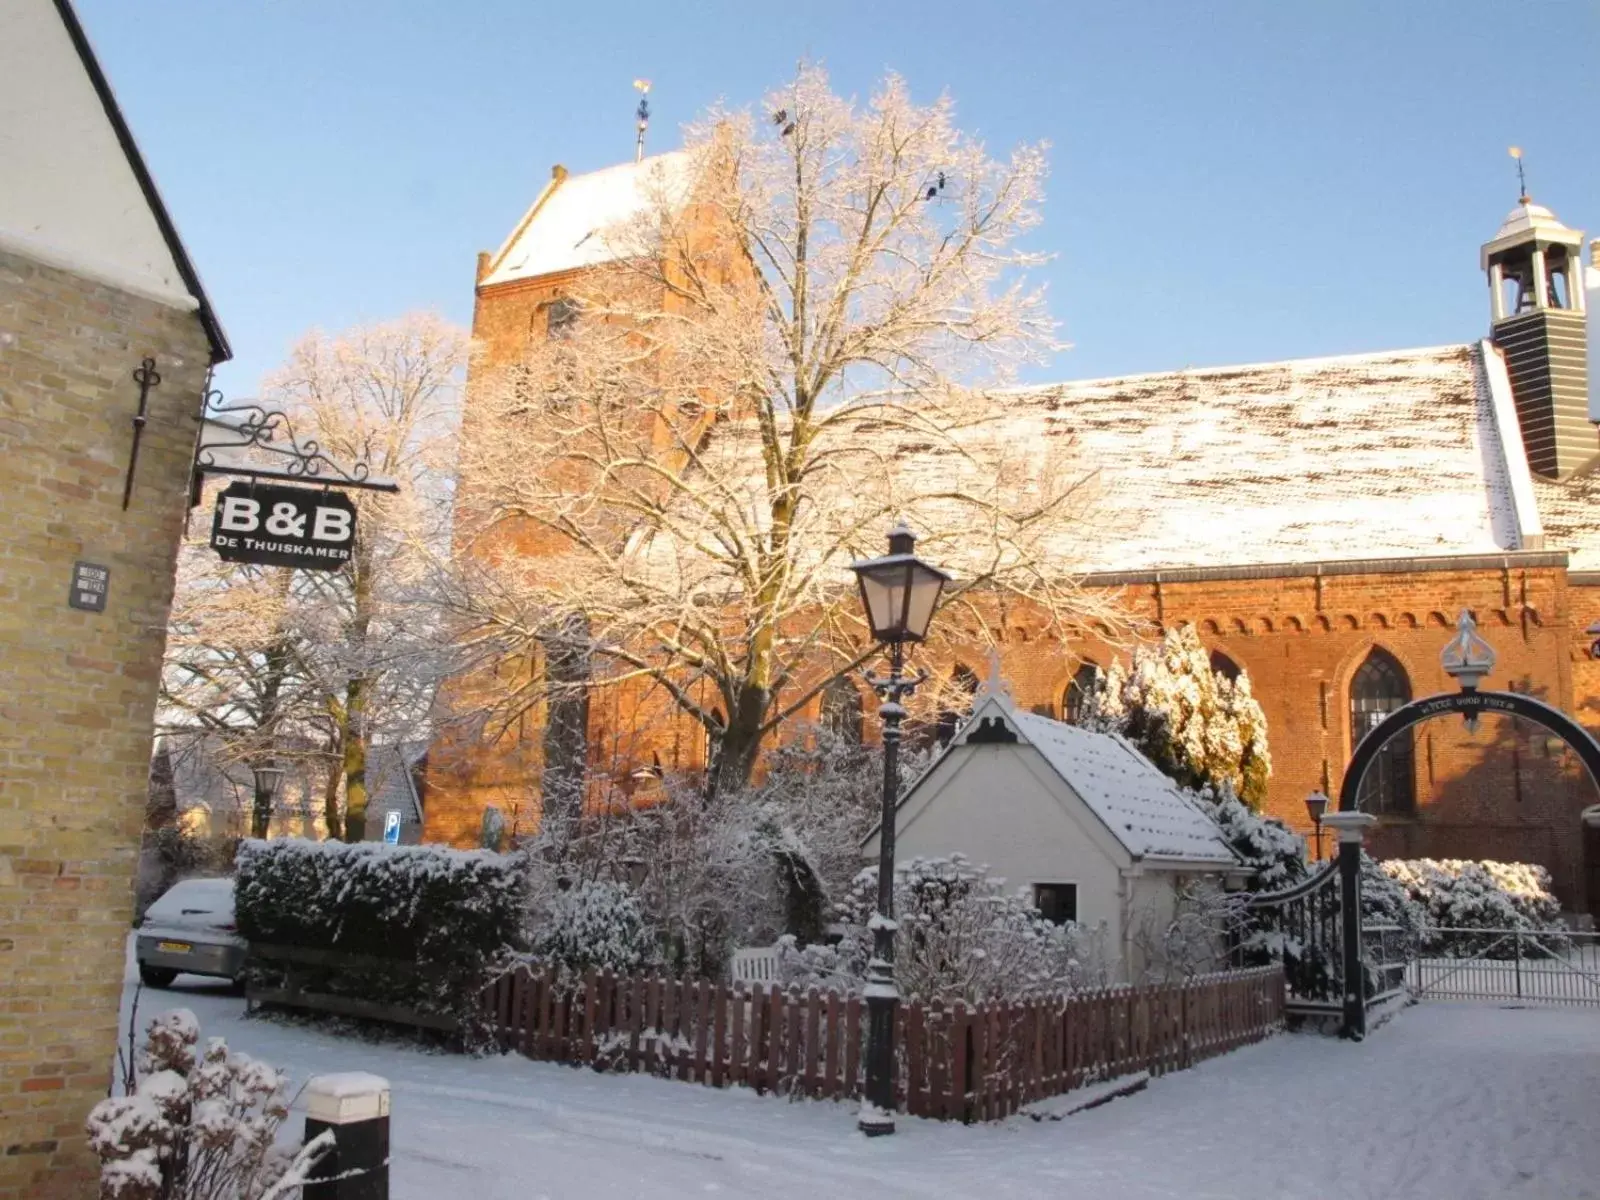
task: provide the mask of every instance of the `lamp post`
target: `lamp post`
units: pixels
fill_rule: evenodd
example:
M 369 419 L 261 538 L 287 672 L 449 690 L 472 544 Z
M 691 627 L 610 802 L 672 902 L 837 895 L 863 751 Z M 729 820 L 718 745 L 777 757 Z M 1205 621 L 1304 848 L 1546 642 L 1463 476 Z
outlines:
M 872 637 L 889 650 L 890 669 L 887 677 L 869 676 L 868 681 L 883 701 L 878 712 L 883 721 L 884 774 L 880 828 L 877 908 L 872 918 L 873 952 L 868 966 L 865 992 L 868 1014 L 865 1093 L 858 1120 L 858 1128 L 869 1137 L 894 1133 L 895 1092 L 894 1031 L 899 997 L 894 975 L 895 932 L 893 895 L 898 749 L 905 710 L 901 701 L 913 692 L 921 677 L 908 677 L 903 673 L 905 644 L 924 640 L 948 574 L 919 560 L 914 551 L 916 536 L 903 521 L 890 530 L 888 555 L 852 563 Z
M 254 799 L 252 815 L 252 837 L 264 839 L 268 836 L 273 803 L 282 781 L 285 770 L 273 762 L 253 766 L 254 786 Z
M 1324 814 L 1330 801 L 1328 796 L 1319 790 L 1315 790 L 1306 797 L 1305 803 L 1309 815 L 1313 821 L 1315 829 L 1316 860 L 1321 861 L 1322 857 L 1322 829 Z

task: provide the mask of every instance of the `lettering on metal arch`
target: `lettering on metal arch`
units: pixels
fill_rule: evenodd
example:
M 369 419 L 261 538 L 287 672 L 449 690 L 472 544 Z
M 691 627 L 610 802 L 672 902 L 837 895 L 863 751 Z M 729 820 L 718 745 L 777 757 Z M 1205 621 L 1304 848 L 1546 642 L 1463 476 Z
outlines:
M 1587 731 L 1558 709 L 1521 694 L 1490 691 L 1464 692 L 1420 698 L 1398 709 L 1370 731 L 1357 746 L 1345 771 L 1338 798 L 1338 811 L 1355 811 L 1362 781 L 1372 763 L 1387 742 L 1397 734 L 1428 719 L 1449 714 L 1473 715 L 1488 712 L 1503 712 L 1534 722 L 1562 739 L 1580 758 L 1596 785 L 1600 788 L 1600 745 Z
M 265 486 L 243 482 L 232 484 L 218 495 L 210 542 L 223 561 L 335 571 L 351 558 L 354 542 L 356 514 L 353 502 L 342 493 L 289 487 Z

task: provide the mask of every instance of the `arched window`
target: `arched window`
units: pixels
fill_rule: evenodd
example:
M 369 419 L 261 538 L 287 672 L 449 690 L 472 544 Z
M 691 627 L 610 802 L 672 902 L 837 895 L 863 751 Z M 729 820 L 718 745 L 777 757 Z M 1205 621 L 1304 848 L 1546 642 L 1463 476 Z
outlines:
M 863 702 L 860 692 L 848 678 L 839 676 L 826 685 L 821 694 L 820 701 L 819 724 L 845 746 L 861 746 L 863 739 Z
M 1080 665 L 1064 690 L 1061 709 L 1063 720 L 1075 724 L 1081 723 L 1089 697 L 1094 689 L 1099 672 L 1099 668 L 1094 662 L 1085 660 Z
M 1223 676 L 1231 682 L 1237 681 L 1240 671 L 1238 664 L 1227 655 L 1219 650 L 1213 650 L 1209 656 L 1209 663 L 1212 671 Z
M 1375 648 L 1354 674 L 1350 687 L 1350 714 L 1352 750 L 1368 732 L 1411 700 L 1411 689 L 1404 669 L 1394 657 L 1383 650 Z M 1358 802 L 1361 811 L 1377 814 L 1411 814 L 1415 806 L 1414 754 L 1412 732 L 1409 728 L 1391 739 L 1371 763 L 1361 787 Z
M 978 677 L 971 669 L 963 665 L 957 665 L 951 673 L 948 688 L 948 702 L 958 703 L 960 707 L 945 707 L 939 714 L 937 725 L 938 743 L 942 746 L 949 744 L 961 722 L 971 711 L 971 697 L 975 695 L 979 687 Z

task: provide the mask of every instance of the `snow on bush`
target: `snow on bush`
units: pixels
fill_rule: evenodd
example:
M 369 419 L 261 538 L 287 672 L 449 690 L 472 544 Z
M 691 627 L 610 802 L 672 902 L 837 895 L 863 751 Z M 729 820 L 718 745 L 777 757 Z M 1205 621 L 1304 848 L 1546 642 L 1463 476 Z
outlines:
M 1287 888 L 1307 877 L 1309 869 L 1305 859 L 1305 841 L 1279 819 L 1260 815 L 1240 800 L 1229 783 L 1203 786 L 1190 795 L 1216 822 L 1230 846 L 1253 871 L 1252 890 L 1270 892 Z
M 826 728 L 798 728 L 796 740 L 773 750 L 758 782 L 706 796 L 701 779 L 669 775 L 661 781 L 661 803 L 595 812 L 567 824 L 550 820 L 524 845 L 530 883 L 528 923 L 536 942 L 574 915 L 563 895 L 588 883 L 629 884 L 644 922 L 660 947 L 650 958 L 676 973 L 719 978 L 738 947 L 770 945 L 787 932 L 803 945 L 820 941 L 831 913 L 849 891 L 859 867 L 861 841 L 872 829 L 881 804 L 882 758 Z M 912 781 L 929 755 L 912 753 L 902 762 L 902 787 Z M 631 937 L 625 929 L 606 936 Z
M 1162 772 L 1186 788 L 1229 785 L 1252 809 L 1264 804 L 1271 767 L 1265 717 L 1244 671 L 1234 681 L 1214 670 L 1193 626 L 1183 625 L 1166 631 L 1160 643 L 1136 647 L 1127 666 L 1119 660 L 1099 675 L 1085 702 L 1083 724 L 1090 728 L 1122 734 L 1140 748 Z
M 535 960 L 578 972 L 585 969 L 608 970 L 621 974 L 637 971 L 654 963 L 658 948 L 657 938 L 646 920 L 638 897 L 626 884 L 596 880 L 581 882 L 558 893 L 550 903 L 532 937 L 531 955 Z
M 1103 931 L 1044 920 L 1029 897 L 1005 891 L 1004 883 L 958 854 L 943 858 L 917 858 L 897 866 L 895 875 L 896 979 L 903 996 L 978 1001 L 1041 991 L 1071 990 L 1105 983 L 1109 977 Z M 860 871 L 838 909 L 845 934 L 837 945 L 798 946 L 792 936 L 779 940 L 779 970 L 782 983 L 860 992 L 870 959 L 877 888 L 876 869 Z
M 1416 860 L 1388 860 L 1379 864 L 1384 875 L 1398 885 L 1426 915 L 1428 940 L 1450 951 L 1500 953 L 1494 939 L 1454 939 L 1446 943 L 1433 933 L 1433 928 L 1538 932 L 1563 930 L 1559 901 L 1549 892 L 1550 873 L 1538 864 L 1486 861 L 1420 859 Z M 1502 949 L 1509 958 L 1516 950 L 1510 942 Z
M 212 1038 L 201 1048 L 199 1024 L 191 1011 L 179 1009 L 154 1018 L 148 1026 L 143 1049 L 124 1063 L 123 1095 L 107 1098 L 91 1109 L 86 1126 L 90 1148 L 101 1161 L 100 1194 L 103 1200 L 284 1200 L 298 1194 L 309 1170 L 333 1146 L 330 1133 L 292 1151 L 277 1145 L 279 1129 L 289 1112 L 285 1078 L 277 1070 L 229 1049 L 221 1038 Z
M 510 952 L 523 948 L 524 871 L 518 860 L 484 851 L 459 851 L 429 846 L 394 847 L 371 843 L 323 843 L 283 839 L 244 842 L 239 850 L 235 900 L 239 932 L 252 942 L 338 951 L 366 960 L 391 960 L 393 969 L 369 962 L 314 969 L 306 987 L 408 1006 L 459 1019 L 468 1042 L 476 1039 L 479 994 Z M 273 968 L 256 964 L 251 971 L 269 975 Z

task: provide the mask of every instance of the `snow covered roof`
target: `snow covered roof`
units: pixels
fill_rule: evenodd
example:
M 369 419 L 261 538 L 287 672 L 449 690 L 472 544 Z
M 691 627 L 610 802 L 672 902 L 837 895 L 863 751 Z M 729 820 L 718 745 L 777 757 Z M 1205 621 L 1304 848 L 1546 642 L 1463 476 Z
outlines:
M 1009 408 L 1012 439 L 1048 436 L 1053 429 L 1074 434 L 1083 464 L 1101 471 L 1094 519 L 1075 528 L 1060 548 L 1084 569 L 1104 571 L 1480 553 L 1521 548 L 1511 474 L 1527 470 L 1520 453 L 1510 460 L 1483 370 L 1481 346 L 1461 345 L 1097 380 L 1011 393 L 998 401 Z
M 943 752 L 901 800 L 903 806 L 917 787 L 934 775 L 941 761 L 958 747 L 985 740 L 985 722 L 998 718 L 1017 735 L 1017 746 L 1032 746 L 1135 859 L 1236 865 L 1238 860 L 1213 820 L 1161 773 L 1137 748 L 1119 735 L 1096 732 L 1017 709 L 1003 691 L 985 689 L 975 701 L 973 712 Z
M 1089 480 L 1084 492 L 1043 536 L 1038 553 L 1067 572 L 1115 572 L 1501 553 L 1538 546 L 1531 483 L 1509 394 L 1496 398 L 1485 365 L 1485 343 L 1100 379 L 994 392 L 951 440 L 932 442 L 886 426 L 859 439 L 833 459 L 833 476 L 815 480 L 840 515 L 879 497 L 858 495 L 864 471 L 883 479 L 925 537 L 918 552 L 963 576 L 991 549 L 971 528 L 972 510 L 957 498 L 984 491 L 999 465 L 1023 485 L 1055 473 Z M 754 423 L 732 421 L 701 454 L 720 481 L 739 480 L 740 504 L 759 522 L 766 482 Z
M 1575 572 L 1600 572 L 1600 473 L 1579 473 L 1562 482 L 1534 477 L 1534 488 L 1549 548 L 1568 551 L 1568 570 Z
M 560 169 L 493 258 L 481 287 L 609 262 L 621 256 L 615 232 L 649 211 L 663 196 L 680 200 L 686 195 L 690 176 L 690 158 L 686 152 L 676 151 L 579 175 L 568 175 Z

